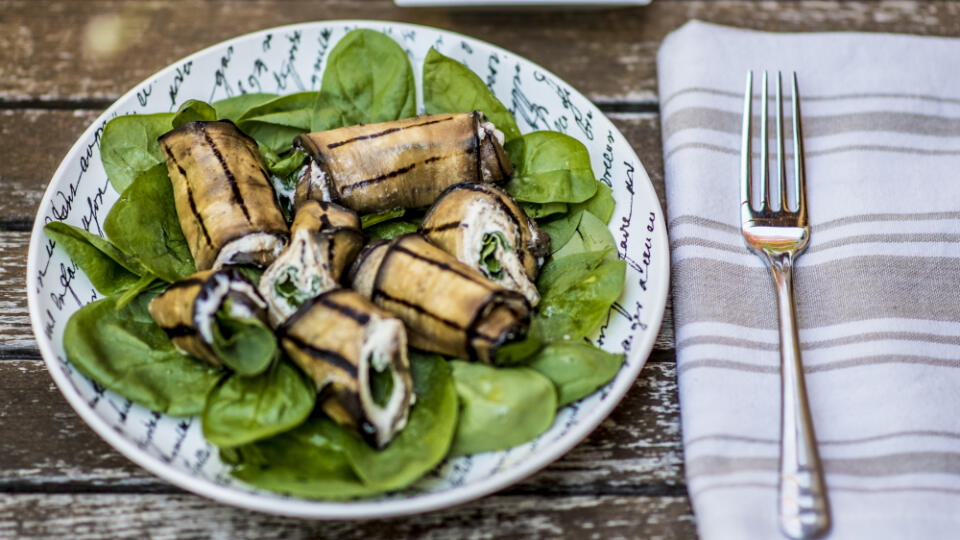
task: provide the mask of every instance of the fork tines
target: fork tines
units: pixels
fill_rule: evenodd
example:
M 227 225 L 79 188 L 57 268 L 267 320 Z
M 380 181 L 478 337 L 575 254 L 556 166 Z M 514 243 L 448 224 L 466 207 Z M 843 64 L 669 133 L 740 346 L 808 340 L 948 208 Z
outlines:
M 792 191 L 797 202 L 795 210 L 791 210 L 789 203 L 783 135 L 783 114 L 781 73 L 777 71 L 776 88 L 776 146 L 777 154 L 776 179 L 779 195 L 779 203 L 775 206 L 769 196 L 772 186 L 769 176 L 769 162 L 767 118 L 768 104 L 768 82 L 767 71 L 763 72 L 761 87 L 760 137 L 761 141 L 760 160 L 761 167 L 757 189 L 759 195 L 755 200 L 752 173 L 752 95 L 753 71 L 747 72 L 741 147 L 741 212 L 742 222 L 777 214 L 789 213 L 797 216 L 805 221 L 806 212 L 805 203 L 805 174 L 803 162 L 803 148 L 796 73 L 792 73 L 792 93 L 791 97 L 793 126 L 794 181 Z

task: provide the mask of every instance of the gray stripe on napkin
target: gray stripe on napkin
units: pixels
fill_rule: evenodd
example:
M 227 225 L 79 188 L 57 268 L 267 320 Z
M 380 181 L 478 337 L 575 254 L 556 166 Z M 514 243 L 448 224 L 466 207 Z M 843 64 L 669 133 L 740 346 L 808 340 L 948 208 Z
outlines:
M 960 274 L 957 270 L 960 260 L 932 257 L 857 256 L 813 265 L 801 266 L 794 271 L 800 328 L 823 327 L 847 322 L 873 319 L 884 312 L 899 318 L 960 322 Z M 777 329 L 775 298 L 768 270 L 705 258 L 684 258 L 673 265 L 673 282 L 674 319 L 678 328 L 688 323 L 707 321 L 725 322 L 752 328 Z M 710 275 L 709 281 L 702 280 L 705 275 Z

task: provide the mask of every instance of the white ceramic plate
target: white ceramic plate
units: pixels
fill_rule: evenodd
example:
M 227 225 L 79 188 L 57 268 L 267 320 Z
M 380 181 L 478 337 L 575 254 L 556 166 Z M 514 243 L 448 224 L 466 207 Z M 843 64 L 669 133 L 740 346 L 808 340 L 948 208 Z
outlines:
M 513 7 L 528 8 L 579 8 L 583 9 L 638 6 L 649 4 L 651 0 L 395 0 L 396 5 L 403 7 L 487 7 L 508 8 Z
M 663 316 L 668 288 L 669 257 L 663 214 L 646 172 L 626 140 L 603 114 L 582 95 L 548 71 L 503 49 L 454 33 L 421 26 L 369 21 L 331 21 L 280 27 L 235 38 L 192 55 L 158 72 L 120 98 L 83 133 L 56 171 L 40 205 L 28 253 L 28 298 L 32 325 L 45 362 L 58 387 L 79 415 L 105 440 L 130 459 L 160 477 L 187 490 L 232 505 L 282 515 L 330 519 L 386 517 L 416 513 L 452 506 L 494 492 L 539 470 L 576 445 L 606 417 L 632 385 L 651 350 Z M 407 52 L 419 77 L 423 59 L 431 46 L 464 62 L 487 82 L 501 101 L 513 111 L 523 132 L 546 129 L 563 131 L 587 144 L 597 178 L 612 186 L 617 205 L 610 227 L 628 264 L 626 289 L 594 342 L 611 351 L 627 351 L 626 361 L 614 381 L 594 394 L 559 411 L 554 426 L 536 440 L 512 449 L 447 460 L 409 489 L 374 500 L 334 503 L 286 497 L 249 487 L 231 477 L 212 446 L 204 442 L 198 418 L 177 419 L 154 413 L 100 387 L 77 372 L 65 357 L 61 337 L 69 315 L 98 296 L 88 280 L 41 231 L 45 223 L 58 219 L 100 234 L 103 221 L 118 195 L 108 183 L 99 155 L 98 140 L 106 121 L 120 114 L 170 112 L 190 98 L 212 101 L 251 91 L 283 93 L 318 89 L 327 53 L 345 33 L 362 26 L 390 34 Z

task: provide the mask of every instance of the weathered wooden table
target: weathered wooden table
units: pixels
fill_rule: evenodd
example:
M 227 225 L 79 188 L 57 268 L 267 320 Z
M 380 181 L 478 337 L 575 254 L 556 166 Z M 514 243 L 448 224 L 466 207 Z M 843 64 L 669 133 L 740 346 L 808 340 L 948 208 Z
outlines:
M 113 537 L 126 536 L 256 538 L 324 535 L 338 538 L 395 537 L 567 537 L 694 538 L 695 528 L 684 481 L 672 327 L 669 309 L 655 349 L 634 388 L 604 424 L 569 454 L 532 478 L 490 497 L 449 510 L 403 519 L 366 522 L 312 522 L 261 515 L 225 506 L 182 491 L 158 479 L 122 457 L 86 427 L 57 391 L 41 360 L 30 327 L 24 290 L 27 247 L 35 210 L 56 166 L 83 129 L 109 104 L 136 83 L 180 57 L 230 37 L 271 26 L 322 19 L 357 18 L 413 22 L 462 32 L 510 49 L 550 69 L 594 100 L 614 121 L 635 147 L 664 204 L 655 58 L 662 37 L 692 18 L 769 30 L 859 30 L 960 36 L 960 2 L 702 2 L 655 0 L 651 6 L 614 10 L 568 11 L 478 11 L 396 8 L 390 0 L 0 0 L 0 359 L 0 537 Z M 116 35 L 113 52 L 92 45 L 91 35 Z

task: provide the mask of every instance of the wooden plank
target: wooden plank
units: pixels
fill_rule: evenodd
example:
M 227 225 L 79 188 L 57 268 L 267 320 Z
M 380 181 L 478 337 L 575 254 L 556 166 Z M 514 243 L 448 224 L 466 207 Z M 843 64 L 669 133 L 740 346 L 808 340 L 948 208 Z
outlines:
M 28 110 L 0 110 L 0 155 L 11 157 L 0 173 L 0 180 L 14 196 L 0 198 L 0 244 L 3 248 L 0 258 L 0 356 L 36 352 L 36 345 L 30 328 L 24 288 L 26 255 L 29 241 L 29 228 L 44 191 L 59 163 L 74 141 L 97 116 L 98 111 L 82 110 L 73 111 L 32 109 Z M 651 113 L 617 113 L 609 115 L 637 152 L 649 175 L 663 207 L 665 203 L 662 160 L 658 116 Z M 655 347 L 662 350 L 673 348 L 672 312 L 669 305 Z M 2 232 L 2 228 L 15 229 Z
M 30 325 L 25 288 L 25 278 L 29 233 L 20 231 L 6 232 L 0 231 L 0 357 L 21 352 L 38 354 L 36 342 Z
M 0 361 L 0 457 L 0 492 L 134 491 L 175 493 L 180 491 L 148 473 L 115 451 L 88 428 L 62 397 L 41 361 L 29 359 Z M 509 489 L 508 493 L 556 494 L 566 496 L 577 494 L 682 494 L 684 485 L 675 371 L 672 355 L 659 352 L 643 370 L 635 386 L 610 416 L 586 439 L 564 457 L 534 476 Z
M 322 19 L 359 18 L 412 22 L 457 31 L 503 46 L 550 69 L 597 101 L 654 103 L 656 94 L 655 52 L 664 36 L 691 18 L 759 29 L 793 31 L 855 30 L 953 36 L 960 34 L 960 4 L 951 1 L 921 2 L 848 2 L 658 1 L 640 8 L 575 11 L 552 10 L 492 11 L 397 8 L 391 0 L 263 0 L 255 2 L 211 2 L 203 0 L 155 1 L 87 0 L 81 3 L 52 0 L 6 0 L 0 20 L 0 47 L 9 61 L 0 64 L 0 100 L 18 102 L 50 101 L 61 104 L 87 100 L 108 102 L 159 69 L 192 52 L 243 33 L 279 25 Z
M 208 538 L 262 539 L 271 538 L 335 538 L 339 539 L 396 538 L 444 539 L 451 538 L 489 539 L 500 538 L 634 538 L 667 539 L 696 537 L 690 506 L 684 497 L 607 496 L 597 497 L 529 497 L 501 496 L 489 497 L 451 509 L 411 517 L 371 521 L 342 521 L 322 522 L 275 517 L 223 506 L 189 494 L 139 494 L 135 495 L 89 494 L 52 495 L 0 495 L 0 536 L 86 539 L 139 537 L 191 539 Z
M 97 110 L 71 110 L 8 109 L 0 111 L 0 156 L 4 156 L 4 164 L 0 171 L 0 182 L 4 187 L 4 197 L 0 198 L 0 222 L 28 223 L 32 222 L 43 193 L 64 156 L 84 130 L 94 121 L 101 111 Z

